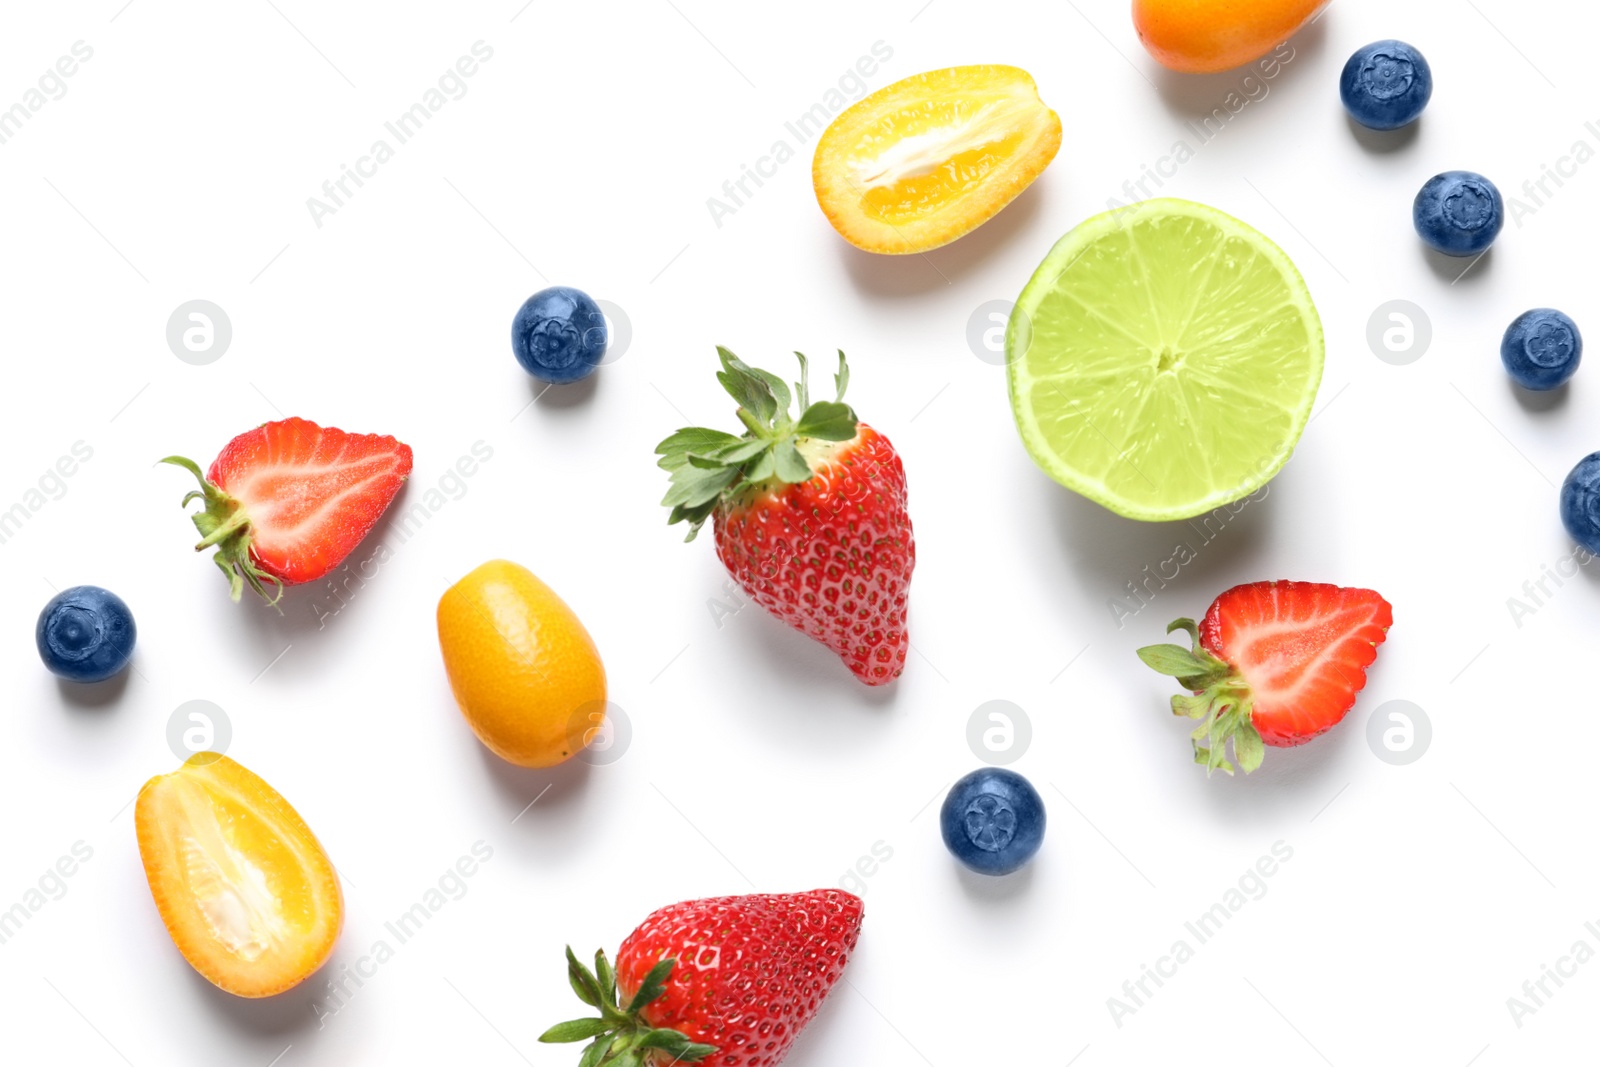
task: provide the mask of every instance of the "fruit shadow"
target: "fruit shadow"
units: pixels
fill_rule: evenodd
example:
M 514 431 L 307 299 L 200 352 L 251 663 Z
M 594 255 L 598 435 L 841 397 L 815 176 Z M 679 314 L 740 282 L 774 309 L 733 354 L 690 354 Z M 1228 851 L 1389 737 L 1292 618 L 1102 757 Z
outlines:
M 518 843 L 534 846 L 529 852 L 546 865 L 559 854 L 579 851 L 587 839 L 581 829 L 589 821 L 571 809 L 582 803 L 590 781 L 596 772 L 592 764 L 576 756 L 552 768 L 523 768 L 505 761 L 480 743 L 475 743 L 498 807 L 497 821 L 507 826 Z
M 1034 872 L 1036 864 L 1031 862 L 1011 874 L 1000 876 L 980 874 L 952 861 L 956 877 L 965 898 L 980 907 L 1003 908 L 1014 906 L 1014 902 L 1027 894 L 1034 882 Z
M 111 678 L 100 682 L 90 683 L 76 682 L 57 677 L 56 681 L 63 703 L 77 711 L 101 710 L 120 701 L 127 687 L 132 664 Z
M 991 260 L 1020 233 L 1031 229 L 1042 208 L 1045 182 L 1036 180 L 1000 212 L 973 231 L 951 243 L 922 253 L 890 255 L 864 251 L 843 240 L 836 242 L 846 269 L 858 289 L 873 298 L 897 298 L 913 296 L 950 286 Z
M 1236 514 L 1224 508 L 1192 519 L 1166 522 L 1145 522 L 1124 518 L 1069 490 L 1053 485 L 1055 525 L 1071 567 L 1078 572 L 1081 587 L 1103 592 L 1109 603 L 1115 597 L 1135 618 L 1107 610 L 1107 620 L 1126 636 L 1130 654 L 1143 637 L 1157 638 L 1169 620 L 1185 616 L 1198 618 L 1219 590 L 1219 573 L 1226 573 L 1272 538 L 1276 506 L 1275 495 L 1269 487 L 1267 496 L 1257 499 L 1245 498 Z M 1190 559 L 1179 563 L 1185 547 Z M 1127 589 L 1131 582 L 1138 596 Z
M 1273 51 L 1257 60 L 1226 71 L 1208 74 L 1183 73 L 1150 62 L 1154 77 L 1152 83 L 1168 108 L 1179 116 L 1194 119 L 1212 116 L 1219 109 L 1232 113 L 1229 119 L 1247 109 L 1232 110 L 1227 104 L 1230 94 L 1238 99 L 1263 103 L 1270 97 L 1273 87 L 1298 77 L 1314 77 L 1315 60 L 1325 51 L 1327 40 L 1326 8 L 1324 13 L 1293 36 L 1289 42 L 1294 51 L 1289 61 L 1278 60 L 1280 68 L 1275 76 L 1267 79 L 1258 63 L 1272 60 Z M 1261 86 L 1267 86 L 1267 95 L 1259 95 Z M 1304 76 L 1298 73 L 1302 68 L 1308 70 Z
M 1358 123 L 1347 112 L 1345 118 L 1352 137 L 1368 153 L 1376 155 L 1387 155 L 1404 151 L 1417 143 L 1424 118 L 1420 118 L 1398 129 L 1392 130 L 1376 130 Z
M 1307 817 L 1315 818 L 1356 775 L 1352 763 L 1361 756 L 1352 746 L 1364 747 L 1365 702 L 1358 697 L 1357 704 L 1339 726 L 1303 745 L 1287 748 L 1267 748 L 1261 767 L 1248 774 L 1214 772 L 1208 780 L 1204 768 L 1183 759 L 1175 760 L 1187 766 L 1174 767 L 1173 773 L 1192 773 L 1198 803 L 1209 807 L 1218 818 L 1234 825 L 1283 826 L 1286 813 L 1316 809 Z M 1174 719 L 1174 745 L 1180 746 L 1187 737 L 1189 720 Z
M 531 376 L 526 377 L 530 407 L 563 410 L 586 406 L 598 390 L 600 379 L 606 374 L 603 364 L 599 369 L 579 381 L 566 384 L 547 383 Z
M 339 974 L 341 963 L 354 962 L 360 952 L 341 943 L 319 970 L 293 988 L 273 996 L 258 998 L 240 997 L 222 990 L 188 966 L 183 967 L 192 986 L 197 990 L 196 997 L 209 1011 L 225 1021 L 230 1029 L 277 1042 L 301 1044 L 308 1034 L 322 1028 L 313 1004 L 325 989 L 326 978 Z M 267 1056 L 279 1050 L 276 1046 Z
M 1495 259 L 1493 248 L 1476 257 L 1459 257 L 1441 253 L 1419 242 L 1419 246 L 1430 270 L 1436 277 L 1452 286 L 1459 284 L 1465 285 L 1479 283 L 1491 273 Z
M 837 1050 L 849 1041 L 842 1028 L 849 1026 L 844 1020 L 847 1011 L 840 1005 L 848 998 L 866 1001 L 859 991 L 847 984 L 849 971 L 845 982 L 824 1000 L 813 1019 L 808 1023 L 783 1061 L 786 1067 L 836 1067 L 838 1060 Z M 830 1036 L 832 1031 L 840 1031 L 841 1037 Z
M 396 524 L 405 514 L 410 483 L 409 479 L 379 520 L 341 565 L 317 582 L 285 587 L 276 608 L 268 605 L 247 588 L 238 605 L 231 605 L 243 615 L 243 624 L 263 655 L 277 656 L 291 646 L 307 647 L 325 642 L 328 633 L 360 628 L 353 617 L 364 611 L 371 597 L 363 598 L 359 593 L 369 583 L 384 581 L 383 553 L 402 539 L 396 536 Z M 286 657 L 286 662 L 272 669 L 297 666 Z M 370 566 L 371 577 L 363 576 Z
M 1600 567 L 1583 565 L 1578 567 L 1579 571 L 1593 587 L 1600 589 Z M 1572 552 L 1577 552 L 1580 547 L 1574 542 L 1569 542 Z
M 1516 384 L 1509 376 L 1505 379 L 1507 387 L 1520 407 L 1527 412 L 1537 414 L 1559 410 L 1567 405 L 1572 386 L 1570 381 L 1550 390 L 1532 390 L 1523 388 Z
M 730 641 L 756 646 L 755 652 L 738 651 L 731 654 L 742 661 L 761 660 L 764 665 L 764 673 L 772 676 L 774 687 L 783 692 L 804 693 L 820 708 L 859 706 L 882 709 L 892 706 L 898 695 L 898 681 L 878 686 L 868 686 L 858 680 L 832 651 L 798 631 L 791 629 L 756 606 L 748 620 L 741 618 L 738 625 L 723 632 Z M 914 650 L 908 653 L 905 671 L 928 667 Z

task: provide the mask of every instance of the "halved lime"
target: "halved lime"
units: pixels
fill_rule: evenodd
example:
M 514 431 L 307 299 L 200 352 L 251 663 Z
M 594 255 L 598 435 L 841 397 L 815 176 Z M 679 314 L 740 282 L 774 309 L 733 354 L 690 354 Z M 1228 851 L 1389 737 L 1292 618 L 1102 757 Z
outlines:
M 1310 293 L 1287 254 L 1251 226 L 1208 206 L 1176 199 L 1155 199 L 1090 218 L 1057 242 L 1023 290 L 1011 315 L 1006 336 L 1009 390 L 1019 432 L 1034 461 L 1058 482 L 1123 516 L 1151 522 L 1197 516 L 1250 494 L 1270 480 L 1286 462 L 1306 425 L 1324 367 L 1324 336 Z

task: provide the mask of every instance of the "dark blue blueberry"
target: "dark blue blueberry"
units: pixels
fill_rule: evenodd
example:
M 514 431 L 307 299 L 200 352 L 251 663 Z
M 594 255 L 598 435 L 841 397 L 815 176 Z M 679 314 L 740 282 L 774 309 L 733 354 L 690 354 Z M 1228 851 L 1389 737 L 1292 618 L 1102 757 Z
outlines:
M 982 768 L 958 780 L 947 794 L 940 811 L 940 829 L 947 848 L 964 866 L 986 875 L 1006 875 L 1018 869 L 1032 859 L 1041 845 L 1046 823 L 1045 809 L 1038 793 L 1023 776 L 1002 768 Z
M 1370 44 L 1356 51 L 1345 64 L 1340 79 L 1340 95 L 1346 109 L 1357 123 L 1376 130 L 1394 130 L 1413 122 L 1420 116 L 1430 99 L 1433 87 L 1431 70 L 1425 58 L 1412 46 L 1397 40 L 1385 40 Z
M 559 384 L 578 381 L 593 373 L 604 358 L 609 338 L 605 318 L 593 299 L 581 291 L 570 287 L 554 286 L 537 292 L 522 305 L 514 319 L 512 334 L 513 349 L 518 362 L 530 374 L 544 381 Z
M 95 586 L 78 586 L 63 591 L 49 601 L 39 616 L 36 628 L 36 641 L 39 653 L 46 667 L 59 677 L 78 682 L 98 682 L 116 675 L 129 663 L 135 644 L 136 626 L 127 604 L 113 593 Z
M 1560 493 L 1560 510 L 1562 523 L 1573 540 L 1591 553 L 1600 555 L 1600 451 L 1587 456 L 1576 465 L 1564 480 Z
M 1467 171 L 1448 171 L 1431 178 L 1418 193 L 1413 205 L 1413 221 L 1418 234 L 1426 244 L 1440 253 L 1461 257 L 1477 255 L 1487 250 L 1500 232 L 1504 218 L 1503 198 L 1495 185 L 1482 175 Z
M 1567 382 L 1578 369 L 1582 353 L 1582 338 L 1577 326 L 1570 317 L 1555 309 L 1539 308 L 1525 312 L 1514 320 L 1505 332 L 1500 349 L 1502 361 L 1507 372 L 1518 385 L 1531 390 L 1551 390 Z

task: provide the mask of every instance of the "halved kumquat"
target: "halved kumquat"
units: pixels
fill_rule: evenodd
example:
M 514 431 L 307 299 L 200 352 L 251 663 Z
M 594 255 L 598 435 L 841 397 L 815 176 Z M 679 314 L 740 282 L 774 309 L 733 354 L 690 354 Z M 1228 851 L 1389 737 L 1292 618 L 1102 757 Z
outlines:
M 196 971 L 224 991 L 243 997 L 266 997 L 289 989 L 314 973 L 330 956 L 343 924 L 343 902 L 338 877 L 325 851 L 295 809 L 265 781 L 227 757 L 208 752 L 195 754 L 175 772 L 150 779 L 140 791 L 136 806 L 136 826 L 141 856 L 153 898 L 173 942 Z
M 851 243 L 870 252 L 894 254 L 921 252 L 956 240 L 994 216 L 1024 190 L 1048 165 L 1060 147 L 1062 128 L 1058 115 L 1041 102 L 1032 76 L 1017 67 L 999 65 L 973 65 L 931 71 L 906 78 L 868 96 L 838 115 L 819 140 L 813 163 L 813 182 L 820 206 L 832 225 Z

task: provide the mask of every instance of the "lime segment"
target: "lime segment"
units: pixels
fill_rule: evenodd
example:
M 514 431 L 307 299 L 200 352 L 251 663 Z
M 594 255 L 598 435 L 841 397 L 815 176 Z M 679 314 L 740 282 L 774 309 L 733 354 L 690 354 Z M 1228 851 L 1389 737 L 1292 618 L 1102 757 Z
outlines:
M 1187 519 L 1248 495 L 1269 481 L 1286 462 L 1306 425 L 1322 374 L 1325 338 L 1308 289 L 1288 256 L 1255 229 L 1211 207 L 1176 199 L 1157 199 L 1090 218 L 1059 240 L 1024 288 L 1011 316 L 1006 337 L 1010 397 L 1021 438 L 1035 461 L 1058 482 L 1125 517 L 1153 521 Z

